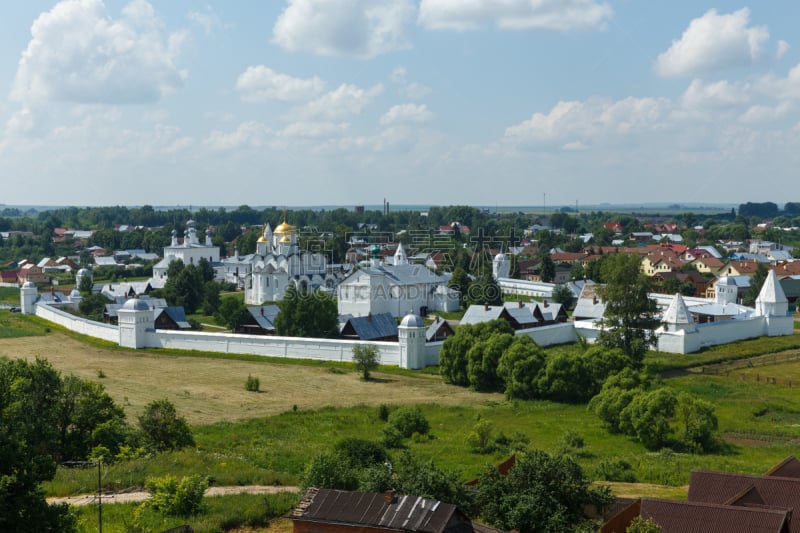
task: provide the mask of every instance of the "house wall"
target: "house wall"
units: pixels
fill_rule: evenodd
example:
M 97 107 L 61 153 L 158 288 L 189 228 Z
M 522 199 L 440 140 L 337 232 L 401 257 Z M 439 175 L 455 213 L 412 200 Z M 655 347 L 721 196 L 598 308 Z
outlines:
M 91 337 L 98 338 L 116 343 L 120 342 L 118 328 L 114 326 L 92 321 L 72 315 L 66 312 L 42 303 L 38 303 L 35 307 L 35 315 L 51 322 L 58 324 L 68 329 Z
M 555 284 L 533 281 L 522 280 L 507 278 L 501 278 L 496 281 L 503 294 L 512 294 L 536 297 L 552 298 L 552 294 Z

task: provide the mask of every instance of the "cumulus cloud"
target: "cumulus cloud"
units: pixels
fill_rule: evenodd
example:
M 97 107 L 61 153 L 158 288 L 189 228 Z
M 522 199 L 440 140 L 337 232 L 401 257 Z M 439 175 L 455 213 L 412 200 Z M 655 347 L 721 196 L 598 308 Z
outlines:
M 691 75 L 698 75 L 728 67 L 752 64 L 763 58 L 766 43 L 769 39 L 769 30 L 763 26 L 750 26 L 750 11 L 746 7 L 730 14 L 719 14 L 715 9 L 711 9 L 702 16 L 691 21 L 679 40 L 673 41 L 669 49 L 658 56 L 655 65 L 655 71 L 662 77 L 677 77 Z
M 398 93 L 405 98 L 411 100 L 419 100 L 430 94 L 431 90 L 429 87 L 415 82 L 411 82 L 407 80 L 408 73 L 405 67 L 399 66 L 394 68 L 390 76 L 391 81 L 398 86 Z
M 249 67 L 237 78 L 236 87 L 244 100 L 250 102 L 261 102 L 272 100 L 287 102 L 307 101 L 320 94 L 325 89 L 325 83 L 319 78 L 315 76 L 307 79 L 295 78 L 288 75 L 276 72 L 263 65 Z
M 32 37 L 20 60 L 11 94 L 12 99 L 27 102 L 54 100 L 83 103 L 110 103 L 114 104 L 145 103 L 157 101 L 165 94 L 182 86 L 185 74 L 175 65 L 185 34 L 180 32 L 169 34 L 164 33 L 151 5 L 143 0 L 135 0 L 124 7 L 121 18 L 115 20 L 110 17 L 102 0 L 62 0 L 49 11 L 42 13 L 34 22 L 31 28 Z
M 699 79 L 695 79 L 682 95 L 681 100 L 682 105 L 687 108 L 693 108 L 724 107 L 742 104 L 747 102 L 749 98 L 747 94 L 747 86 L 744 87 L 732 84 L 725 80 L 709 83 L 705 83 Z
M 187 17 L 191 22 L 201 27 L 206 35 L 210 35 L 213 28 L 221 23 L 219 18 L 208 5 L 203 11 L 189 11 Z
M 369 58 L 392 51 L 410 47 L 409 27 L 413 24 L 416 14 L 416 9 L 412 0 L 291 0 L 274 25 L 272 42 L 288 50 L 330 56 L 350 56 Z
M 234 149 L 244 147 L 258 147 L 262 146 L 266 143 L 272 132 L 267 126 L 262 123 L 254 121 L 249 121 L 241 123 L 233 132 L 214 131 L 204 140 L 205 145 L 212 149 L 221 151 Z
M 406 104 L 393 106 L 381 117 L 380 122 L 383 125 L 389 125 L 415 123 L 424 123 L 430 121 L 433 117 L 433 113 L 427 109 L 426 105 Z
M 422 0 L 420 6 L 419 23 L 427 28 L 436 29 L 468 30 L 479 28 L 490 22 L 501 28 L 514 29 L 526 29 L 537 28 L 563 31 L 577 29 L 604 28 L 609 19 L 613 16 L 613 9 L 606 3 L 601 3 L 594 0 L 541 0 L 537 1 L 523 0 Z
M 280 133 L 281 136 L 286 137 L 317 138 L 338 135 L 348 130 L 350 124 L 346 123 L 322 122 L 297 122 L 287 125 Z
M 383 86 L 378 84 L 365 90 L 357 86 L 348 84 L 342 84 L 336 89 L 321 96 L 305 105 L 300 111 L 300 115 L 306 119 L 314 118 L 328 120 L 335 120 L 345 117 L 360 114 L 376 96 L 382 93 Z
M 790 48 L 789 43 L 784 40 L 779 40 L 777 44 L 776 51 L 776 59 L 782 58 Z
M 579 146 L 583 147 L 592 143 L 611 141 L 619 137 L 629 137 L 635 134 L 661 129 L 665 120 L 668 118 L 671 105 L 668 100 L 656 98 L 639 98 L 630 97 L 617 101 L 610 101 L 595 99 L 584 101 L 562 101 L 556 104 L 548 114 L 534 113 L 530 119 L 509 127 L 505 130 L 505 139 L 510 141 L 535 144 L 547 144 L 558 143 L 563 146 L 573 148 Z

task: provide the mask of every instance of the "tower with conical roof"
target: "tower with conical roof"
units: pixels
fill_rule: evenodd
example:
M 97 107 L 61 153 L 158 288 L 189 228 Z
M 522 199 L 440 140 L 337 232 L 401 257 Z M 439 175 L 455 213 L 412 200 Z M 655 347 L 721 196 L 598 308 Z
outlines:
M 695 330 L 694 320 L 681 294 L 677 292 L 663 316 L 664 327 L 666 331 L 680 331 L 689 332 Z
M 399 243 L 393 258 L 393 262 L 394 266 L 401 265 L 408 265 L 408 259 L 405 251 L 403 247 L 402 243 Z
M 785 316 L 788 312 L 788 300 L 778 280 L 774 270 L 770 270 L 766 278 L 759 294 L 755 302 L 756 314 L 760 316 Z

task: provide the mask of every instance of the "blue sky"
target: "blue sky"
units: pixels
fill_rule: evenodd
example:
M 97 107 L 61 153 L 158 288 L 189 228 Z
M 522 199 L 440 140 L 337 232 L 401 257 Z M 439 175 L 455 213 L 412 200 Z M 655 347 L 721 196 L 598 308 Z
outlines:
M 795 42 L 800 1 L 757 2 L 549 0 L 374 0 L 206 1 L 28 0 L 4 3 L 0 17 L 0 202 L 7 204 L 62 205 L 333 205 L 380 204 L 384 197 L 397 204 L 540 205 L 545 194 L 549 205 L 664 202 L 728 203 L 800 200 L 800 42 Z

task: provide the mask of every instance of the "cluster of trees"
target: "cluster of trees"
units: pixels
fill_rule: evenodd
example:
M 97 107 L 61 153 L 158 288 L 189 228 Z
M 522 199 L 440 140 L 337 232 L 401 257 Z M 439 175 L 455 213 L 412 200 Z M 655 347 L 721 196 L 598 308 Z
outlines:
M 720 446 L 716 433 L 718 422 L 712 404 L 688 393 L 676 393 L 671 389 L 662 386 L 651 376 L 630 369 L 626 369 L 607 380 L 602 389 L 589 403 L 589 409 L 599 417 L 611 432 L 634 436 L 648 449 L 655 450 L 668 446 L 699 453 L 713 451 Z
M 566 455 L 552 456 L 543 451 L 535 450 L 519 453 L 513 469 L 504 477 L 493 467 L 488 467 L 482 475 L 475 491 L 468 490 L 460 481 L 457 474 L 437 467 L 433 461 L 420 461 L 404 450 L 395 458 L 379 443 L 352 438 L 339 441 L 331 451 L 316 456 L 307 466 L 303 482 L 305 487 L 382 492 L 394 488 L 398 493 L 430 498 L 456 505 L 469 516 L 476 517 L 502 530 L 515 530 L 525 533 L 537 531 L 569 531 L 593 525 L 585 516 L 585 506 L 594 505 L 600 508 L 611 503 L 613 498 L 607 488 L 593 488 L 578 464 Z
M 274 325 L 276 335 L 285 336 L 327 338 L 332 338 L 338 336 L 338 309 L 335 300 L 323 291 L 309 292 L 299 291 L 290 283 L 283 298 L 278 304 L 280 312 L 276 317 Z
M 214 280 L 215 274 L 212 266 L 205 258 L 201 258 L 197 265 L 191 264 L 186 266 L 180 259 L 170 262 L 167 272 L 168 279 L 163 289 L 157 291 L 153 291 L 152 295 L 164 297 L 170 306 L 183 306 L 186 314 L 193 314 L 201 310 L 207 316 L 213 315 L 218 311 L 220 304 L 220 296 L 223 286 Z
M 460 326 L 456 334 L 446 340 L 440 353 L 440 372 L 446 381 L 453 384 L 470 387 L 479 391 L 503 391 L 508 398 L 529 399 L 547 399 L 561 402 L 578 403 L 587 401 L 599 392 L 606 378 L 631 365 L 631 358 L 619 350 L 579 343 L 572 351 L 564 350 L 547 356 L 528 335 L 515 336 L 509 324 L 501 319 L 480 324 Z
M 193 444 L 191 434 L 185 421 L 166 400 L 149 404 L 139 419 L 139 431 L 126 424 L 123 410 L 116 405 L 100 384 L 85 381 L 73 376 L 62 377 L 46 360 L 40 359 L 30 362 L 2 357 L 0 361 L 0 513 L 0 531 L 18 531 L 69 532 L 75 529 L 74 518 L 65 506 L 47 506 L 40 483 L 54 478 L 57 463 L 101 457 L 107 462 L 134 454 L 176 448 Z

